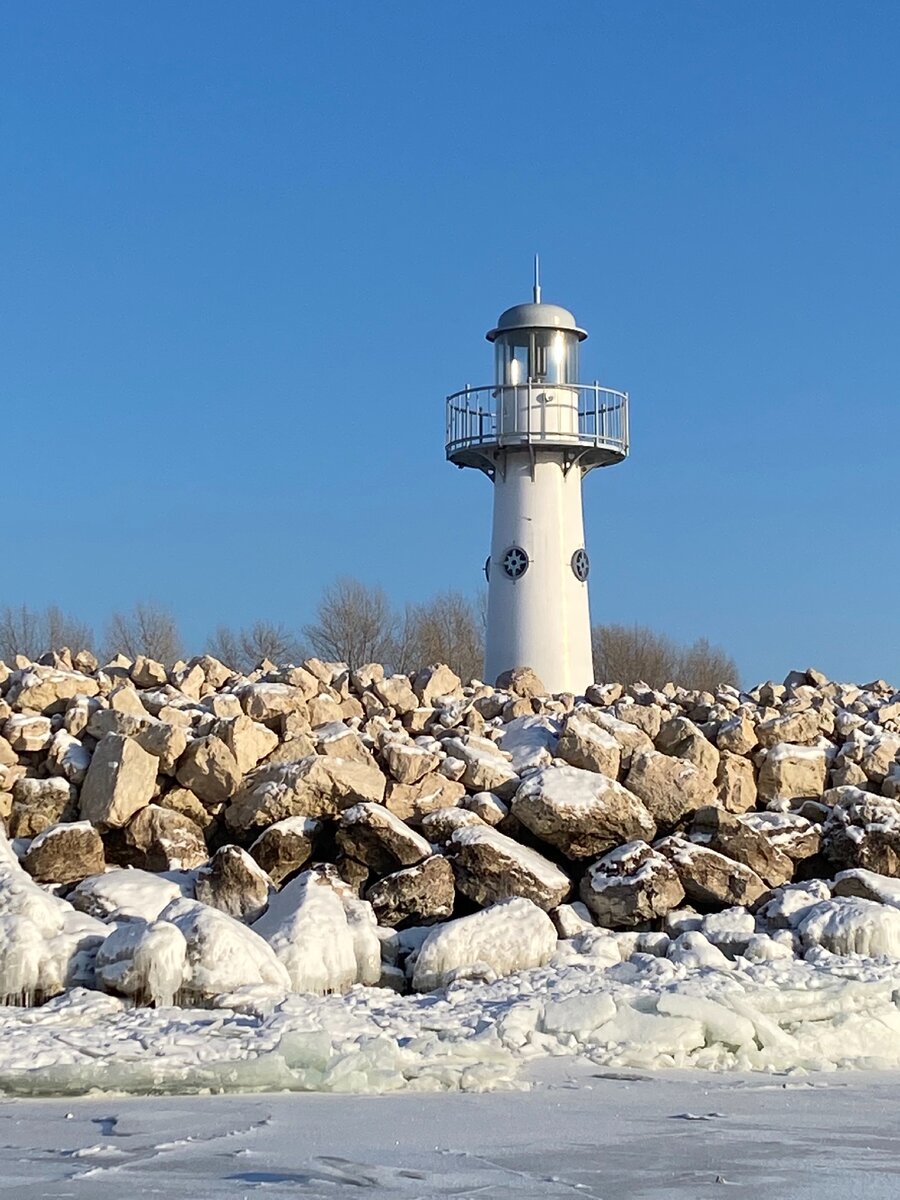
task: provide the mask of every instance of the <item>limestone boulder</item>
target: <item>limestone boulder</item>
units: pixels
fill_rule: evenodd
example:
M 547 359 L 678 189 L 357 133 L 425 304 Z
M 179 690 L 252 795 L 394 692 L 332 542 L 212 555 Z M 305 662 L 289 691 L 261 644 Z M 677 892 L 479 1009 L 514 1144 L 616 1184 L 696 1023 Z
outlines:
M 613 779 L 594 771 L 568 766 L 551 766 L 534 772 L 525 779 L 517 791 L 511 805 L 512 815 L 538 839 L 561 850 L 567 857 L 576 859 L 597 856 L 624 842 L 640 839 L 649 840 L 656 835 L 656 823 L 641 799 Z
M 36 753 L 45 750 L 51 742 L 53 734 L 50 718 L 44 716 L 15 713 L 8 717 L 3 727 L 3 734 L 10 747 L 18 753 Z
M 176 774 L 179 783 L 190 790 L 205 804 L 220 804 L 232 797 L 240 786 L 242 774 L 234 754 L 222 739 L 213 735 L 198 738 L 191 742 L 181 759 Z
M 568 876 L 546 858 L 484 823 L 458 829 L 450 837 L 446 852 L 452 860 L 458 891 L 479 905 L 487 906 L 512 897 L 523 897 L 546 911 L 567 900 L 571 891 L 571 882 Z
M 852 787 L 842 787 L 828 793 L 828 797 L 836 801 L 823 827 L 822 848 L 824 855 L 841 870 L 861 868 L 889 877 L 900 877 L 900 801 L 878 796 Z
M 417 783 L 426 776 L 436 771 L 440 763 L 440 756 L 432 751 L 423 748 L 412 742 L 391 739 L 383 745 L 381 753 L 382 761 L 388 773 L 397 783 L 409 785 Z
M 130 670 L 130 678 L 135 687 L 143 689 L 149 689 L 164 686 L 167 682 L 168 675 L 165 666 L 159 662 L 143 655 L 138 655 Z
M 655 740 L 656 749 L 665 754 L 688 761 L 712 779 L 715 779 L 719 764 L 719 752 L 695 723 L 685 717 L 675 717 L 663 723 Z
M 727 753 L 739 756 L 747 756 L 754 750 L 758 743 L 755 723 L 745 714 L 737 714 L 722 722 L 717 732 L 716 743 L 721 755 Z
M 416 673 L 411 685 L 421 707 L 435 707 L 436 703 L 448 697 L 456 698 L 462 695 L 461 679 L 446 664 L 428 666 Z
M 778 743 L 767 751 L 759 772 L 758 789 L 760 797 L 767 802 L 801 802 L 805 799 L 821 797 L 825 789 L 828 772 L 828 765 L 825 751 L 822 747 L 803 746 L 785 743 Z
M 453 870 L 447 859 L 440 855 L 433 855 L 419 864 L 399 870 L 379 880 L 367 890 L 366 899 L 371 903 L 379 924 L 383 926 L 394 927 L 405 924 L 425 925 L 452 916 L 455 900 L 455 887 Z
M 699 845 L 673 834 L 657 843 L 655 849 L 669 860 L 678 875 L 688 900 L 696 904 L 729 907 L 740 905 L 748 906 L 757 902 L 768 890 L 762 879 L 750 868 L 706 847 Z
M 580 886 L 581 899 L 602 927 L 628 930 L 665 915 L 684 901 L 685 892 L 678 874 L 667 858 L 653 849 L 644 841 L 637 840 L 617 848 L 604 856 L 590 867 L 582 879 Z
M 724 749 L 720 755 L 715 781 L 718 803 L 726 810 L 733 813 L 742 813 L 753 809 L 756 805 L 758 796 L 755 771 L 752 760 Z
M 46 779 L 26 777 L 18 779 L 12 784 L 12 800 L 9 821 L 9 832 L 12 837 L 34 837 L 55 825 L 74 820 L 77 814 L 78 793 L 76 788 L 62 777 L 54 776 Z
M 425 816 L 435 810 L 459 805 L 466 794 L 465 786 L 460 782 L 453 781 L 438 772 L 432 772 L 412 784 L 389 783 L 384 806 L 402 820 L 415 826 L 419 825 Z
M 63 712 L 68 701 L 77 696 L 96 696 L 100 689 L 96 679 L 79 673 L 45 666 L 35 665 L 22 672 L 17 682 L 12 685 L 7 695 L 8 703 L 19 710 L 50 715 Z
M 286 818 L 271 825 L 261 833 L 248 849 L 250 854 L 276 886 L 280 886 L 286 879 L 300 871 L 309 861 L 312 856 L 316 836 L 320 829 L 320 822 L 303 816 Z
M 89 821 L 100 830 L 124 826 L 136 812 L 150 803 L 154 795 L 157 772 L 157 759 L 131 739 L 118 734 L 107 734 L 97 744 L 80 793 L 80 810 L 82 818 Z
M 151 803 L 137 811 L 124 828 L 124 843 L 127 848 L 126 856 L 130 865 L 146 871 L 155 872 L 193 869 L 208 861 L 208 852 L 202 830 L 186 816 Z
M 568 716 L 563 727 L 556 750 L 557 756 L 573 767 L 599 773 L 614 780 L 618 777 L 622 753 L 620 746 L 612 734 L 583 716 L 573 713 Z
M 400 716 L 414 711 L 419 706 L 419 701 L 411 685 L 408 676 L 398 674 L 387 678 L 373 682 L 372 691 L 384 705 L 391 708 Z
M 760 723 L 757 727 L 757 740 L 762 747 L 770 749 L 781 743 L 790 743 L 800 745 L 808 745 L 818 740 L 820 729 L 819 715 L 812 707 L 787 713 Z
M 283 717 L 293 714 L 307 715 L 307 689 L 285 683 L 269 682 L 258 682 L 241 685 L 235 692 L 239 699 L 247 716 L 272 728 L 278 729 Z
M 234 758 L 241 777 L 253 769 L 279 745 L 278 735 L 261 722 L 254 721 L 244 713 L 228 719 L 218 721 L 213 730 L 214 734 L 227 746 Z
M 523 666 L 504 671 L 496 680 L 496 689 L 510 692 L 514 695 L 527 700 L 543 697 L 548 694 L 546 687 L 532 668 Z
M 449 757 L 463 763 L 461 781 L 471 792 L 493 791 L 503 799 L 510 799 L 521 781 L 512 766 L 509 754 L 499 749 L 495 743 L 487 739 L 476 737 L 463 738 L 453 737 L 444 740 L 444 747 Z
M 714 780 L 707 771 L 699 768 L 691 761 L 652 750 L 635 753 L 624 786 L 642 801 L 652 817 L 660 827 L 672 827 L 699 808 L 716 803 L 716 789 Z
M 782 886 L 793 878 L 795 862 L 760 828 L 743 822 L 736 816 L 717 806 L 699 809 L 694 815 L 690 830 L 690 841 L 708 847 L 750 868 L 771 888 Z
M 50 774 L 62 777 L 72 784 L 79 785 L 84 781 L 90 764 L 91 756 L 90 750 L 81 741 L 67 733 L 63 728 L 54 734 L 47 752 L 46 767 Z
M 322 756 L 310 756 L 297 762 L 261 766 L 247 775 L 224 815 L 230 830 L 241 833 L 262 829 L 285 818 L 297 816 L 319 818 L 337 816 L 342 810 L 360 802 L 378 804 L 383 803 L 386 781 L 380 769 L 340 759 Z
M 619 745 L 621 753 L 621 770 L 627 770 L 630 766 L 634 755 L 643 752 L 649 752 L 654 748 L 652 740 L 642 728 L 591 705 L 586 704 L 577 706 L 574 713 L 589 720 L 611 735 Z
M 456 830 L 476 826 L 486 826 L 486 822 L 474 812 L 460 807 L 447 807 L 434 810 L 426 814 L 421 820 L 421 833 L 435 846 L 447 846 Z
M 226 845 L 219 848 L 213 856 L 196 874 L 195 895 L 197 900 L 219 910 L 236 919 L 250 924 L 260 917 L 268 905 L 270 893 L 274 890 L 274 883 L 253 857 L 240 847 L 233 845 Z
M 317 726 L 312 735 L 316 754 L 361 763 L 370 767 L 378 767 L 373 756 L 361 739 L 359 732 L 339 720 Z
M 76 883 L 89 876 L 102 873 L 106 866 L 104 848 L 100 835 L 88 821 L 57 824 L 48 828 L 34 838 L 22 860 L 23 867 L 38 883 L 57 884 Z
M 340 815 L 336 837 L 337 843 L 344 854 L 364 864 L 377 874 L 384 875 L 402 867 L 415 865 L 431 855 L 431 844 L 383 806 L 378 804 L 362 803 L 345 809 Z

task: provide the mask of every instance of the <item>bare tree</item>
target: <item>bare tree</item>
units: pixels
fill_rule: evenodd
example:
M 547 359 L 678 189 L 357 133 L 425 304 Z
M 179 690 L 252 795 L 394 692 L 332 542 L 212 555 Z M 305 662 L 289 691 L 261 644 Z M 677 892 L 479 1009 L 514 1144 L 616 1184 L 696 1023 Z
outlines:
M 724 684 L 739 685 L 739 673 L 735 661 L 722 648 L 711 645 L 706 638 L 700 638 L 681 652 L 676 681 L 685 687 L 700 691 L 714 692 L 720 686 Z
M 58 650 L 65 646 L 74 652 L 91 649 L 94 643 L 94 634 L 89 626 L 64 612 L 56 605 L 40 611 L 23 606 L 17 607 L 8 606 L 0 610 L 0 659 L 11 661 L 20 654 L 32 660 L 51 650 Z
M 408 606 L 401 628 L 402 640 L 395 640 L 390 659 L 397 669 L 409 673 L 428 664 L 446 663 L 465 681 L 481 677 L 483 671 L 484 645 L 483 627 L 478 610 L 472 602 L 459 592 L 445 591 L 424 604 Z
M 737 666 L 725 651 L 702 638 L 687 647 L 680 646 L 672 639 L 643 626 L 597 625 L 592 630 L 595 678 L 600 682 L 643 683 L 659 689 L 669 682 L 674 682 L 686 688 L 713 691 L 722 683 L 738 683 Z
M 130 613 L 114 612 L 107 628 L 105 651 L 110 658 L 120 652 L 133 660 L 142 655 L 169 666 L 182 656 L 182 641 L 175 617 L 167 610 L 153 603 L 138 603 Z
M 305 627 L 303 632 L 316 654 L 328 660 L 346 662 L 353 668 L 375 661 L 383 661 L 389 657 L 391 638 L 397 619 L 382 588 L 368 586 L 351 577 L 342 577 L 326 589 L 317 607 L 315 622 Z
M 236 630 L 223 626 L 218 628 L 208 644 L 208 651 L 228 666 L 243 673 L 248 673 L 266 658 L 277 665 L 300 662 L 306 655 L 297 638 L 282 625 L 260 620 L 255 622 L 251 626 Z

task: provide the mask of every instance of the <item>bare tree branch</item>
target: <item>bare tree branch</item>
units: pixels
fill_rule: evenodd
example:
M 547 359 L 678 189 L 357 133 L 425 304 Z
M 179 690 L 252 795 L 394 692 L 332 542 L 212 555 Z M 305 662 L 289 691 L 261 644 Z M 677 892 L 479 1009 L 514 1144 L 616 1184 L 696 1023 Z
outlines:
M 165 609 L 152 603 L 138 603 L 130 613 L 114 612 L 107 627 L 105 653 L 111 658 L 120 652 L 133 660 L 141 655 L 170 666 L 182 656 L 182 641 L 174 615 Z

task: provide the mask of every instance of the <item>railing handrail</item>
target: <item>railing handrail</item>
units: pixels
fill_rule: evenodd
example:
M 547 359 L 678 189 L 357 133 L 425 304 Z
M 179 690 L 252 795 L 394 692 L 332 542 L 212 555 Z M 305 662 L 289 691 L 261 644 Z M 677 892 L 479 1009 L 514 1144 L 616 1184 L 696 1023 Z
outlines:
M 484 392 L 494 395 L 499 392 L 516 390 L 525 388 L 542 391 L 557 390 L 584 391 L 609 394 L 622 401 L 628 402 L 629 393 L 616 390 L 597 383 L 553 382 L 534 380 L 525 380 L 514 384 L 497 384 L 470 386 L 450 394 L 446 398 L 447 404 L 461 397 L 468 397 Z

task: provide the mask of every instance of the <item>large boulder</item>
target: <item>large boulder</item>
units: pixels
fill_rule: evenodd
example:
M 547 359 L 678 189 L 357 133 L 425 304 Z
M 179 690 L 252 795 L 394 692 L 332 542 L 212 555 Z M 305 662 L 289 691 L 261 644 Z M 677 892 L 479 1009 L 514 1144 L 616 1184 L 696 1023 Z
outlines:
M 9 832 L 12 837 L 33 837 L 60 823 L 74 820 L 77 814 L 77 789 L 61 777 L 54 776 L 44 779 L 27 777 L 16 780 L 12 786 L 12 801 L 9 822 Z
M 124 827 L 125 861 L 143 870 L 159 872 L 177 870 L 189 870 L 207 862 L 208 853 L 202 831 L 193 821 L 177 812 L 152 804 L 139 810 Z
M 312 858 L 314 839 L 321 825 L 318 821 L 304 817 L 292 817 L 276 822 L 263 831 L 249 848 L 249 853 L 275 885 L 279 885 L 288 877 L 299 871 Z
M 211 805 L 222 803 L 234 795 L 241 783 L 242 773 L 233 752 L 221 738 L 212 735 L 198 738 L 190 743 L 179 764 L 176 776 L 179 783 L 193 792 L 203 803 Z
M 826 857 L 841 869 L 863 868 L 884 876 L 900 877 L 900 801 L 883 798 L 850 786 L 831 790 L 827 797 L 835 802 L 822 830 L 822 848 Z
M 689 760 L 670 756 L 655 750 L 635 753 L 625 783 L 626 788 L 643 802 L 653 819 L 662 827 L 671 827 L 699 808 L 716 803 L 716 789 L 713 779 L 707 771 L 699 768 Z
M 457 829 L 450 837 L 446 852 L 452 859 L 458 890 L 477 904 L 487 906 L 512 897 L 524 897 L 545 910 L 554 908 L 568 898 L 571 890 L 571 882 L 568 876 L 546 858 L 486 824 L 481 823 Z
M 427 667 L 419 671 L 413 679 L 412 686 L 420 705 L 426 708 L 433 707 L 444 698 L 461 696 L 461 680 L 447 665 L 439 664 Z
M 248 775 L 226 811 L 226 822 L 229 828 L 238 833 L 258 830 L 288 817 L 299 816 L 318 818 L 336 816 L 344 809 L 360 802 L 380 804 L 384 798 L 386 780 L 379 769 L 364 764 L 325 756 L 309 756 L 297 762 L 261 766 Z
M 594 722 L 574 712 L 567 717 L 557 745 L 557 756 L 574 767 L 598 773 L 616 780 L 619 772 L 622 750 L 613 735 Z
M 805 948 L 819 947 L 838 955 L 858 955 L 870 958 L 882 955 L 900 959 L 900 911 L 895 907 L 865 899 L 843 896 L 820 902 L 813 906 L 798 924 L 798 931 L 801 942 Z
M 526 665 L 505 671 L 499 675 L 496 681 L 496 689 L 510 692 L 523 699 L 533 699 L 542 697 L 547 695 L 547 689 L 534 670 Z
M 663 723 L 655 740 L 655 747 L 665 754 L 684 759 L 692 763 L 711 778 L 715 778 L 719 764 L 719 752 L 698 727 L 686 717 L 675 717 Z
M 461 783 L 450 779 L 436 771 L 425 776 L 413 784 L 389 783 L 384 806 L 402 820 L 415 825 L 419 825 L 426 815 L 439 809 L 456 806 L 462 801 L 466 794 L 465 786 Z
M 411 742 L 398 739 L 386 741 L 382 748 L 382 760 L 390 775 L 398 784 L 413 785 L 436 770 L 440 762 L 440 756 Z
M 546 964 L 556 951 L 557 935 L 553 922 L 541 908 L 524 898 L 514 898 L 494 905 L 480 912 L 436 926 L 424 941 L 415 960 L 412 977 L 413 989 L 420 992 L 433 990 L 465 978 L 492 979 Z
M 767 751 L 759 772 L 758 787 L 760 797 L 767 802 L 801 802 L 805 799 L 821 797 L 825 789 L 828 771 L 828 765 L 825 750 L 817 746 L 802 746 L 782 742 L 775 745 Z
M 99 833 L 87 822 L 71 822 L 52 826 L 34 838 L 22 860 L 23 867 L 38 883 L 59 884 L 75 883 L 87 877 L 103 872 L 106 864 L 103 843 Z
M 731 907 L 739 905 L 750 906 L 760 899 L 768 890 L 762 879 L 750 868 L 706 847 L 698 845 L 675 834 L 658 842 L 655 848 L 671 862 L 678 875 L 688 899 L 696 904 Z
M 504 799 L 511 798 L 519 784 L 519 777 L 513 768 L 508 754 L 497 747 L 491 740 L 475 737 L 464 738 L 455 737 L 444 740 L 444 748 L 450 756 L 464 763 L 461 781 L 471 792 L 492 791 Z
M 154 795 L 157 771 L 157 759 L 131 739 L 118 734 L 109 733 L 98 742 L 80 793 L 80 811 L 83 818 L 102 830 L 124 826 L 135 813 L 150 803 Z
M 195 895 L 197 900 L 221 911 L 238 920 L 251 924 L 266 910 L 270 893 L 274 888 L 273 882 L 250 854 L 233 844 L 221 847 L 197 873 L 195 885 Z
M 655 822 L 642 801 L 615 780 L 595 771 L 566 766 L 544 768 L 533 773 L 520 785 L 511 805 L 512 815 L 536 837 L 560 850 L 570 858 L 594 857 L 625 841 L 653 839 L 656 832 Z
M 715 805 L 697 810 L 691 824 L 690 841 L 708 847 L 726 857 L 749 867 L 771 888 L 781 886 L 793 879 L 794 861 L 760 828 L 755 828 L 734 815 Z
M 399 868 L 416 864 L 428 857 L 432 851 L 431 844 L 382 805 L 365 803 L 353 806 L 343 811 L 340 817 L 336 837 L 338 847 L 349 857 L 364 864 L 377 874 L 386 874 Z
M 632 928 L 667 914 L 682 902 L 685 892 L 677 872 L 665 856 L 654 850 L 644 841 L 633 841 L 612 851 L 591 866 L 581 881 L 580 895 L 583 902 L 594 915 L 599 925 L 609 928 Z
M 407 923 L 428 924 L 451 916 L 454 908 L 455 890 L 453 870 L 448 860 L 440 855 L 433 855 L 418 864 L 395 872 L 379 880 L 367 890 L 366 899 L 371 903 L 379 925 L 393 927 Z
M 734 813 L 742 813 L 753 809 L 757 802 L 756 774 L 751 760 L 724 749 L 720 755 L 715 781 L 718 803 L 728 811 Z
M 63 712 L 68 701 L 80 695 L 90 697 L 99 694 L 99 684 L 95 678 L 78 673 L 45 666 L 35 665 L 22 673 L 18 681 L 9 689 L 7 700 L 12 706 L 21 710 L 49 715 Z

